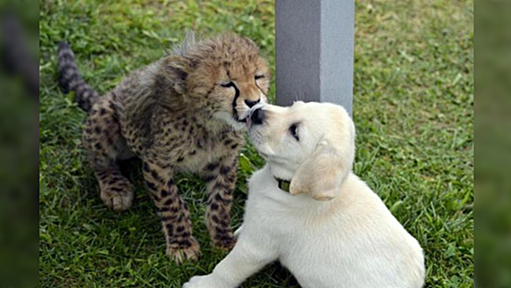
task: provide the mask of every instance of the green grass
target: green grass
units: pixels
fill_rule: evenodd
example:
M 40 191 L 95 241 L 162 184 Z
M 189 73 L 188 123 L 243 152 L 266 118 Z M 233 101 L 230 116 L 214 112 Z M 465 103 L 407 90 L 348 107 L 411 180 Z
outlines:
M 181 193 L 190 205 L 196 235 L 202 247 L 203 256 L 199 262 L 177 266 L 164 255 L 165 243 L 154 208 L 141 182 L 141 174 L 136 163 L 128 165 L 127 172 L 138 186 L 134 208 L 121 214 L 111 211 L 101 203 L 98 188 L 81 146 L 81 132 L 85 116 L 72 101 L 73 95 L 63 95 L 57 87 L 56 46 L 64 38 L 74 47 L 83 76 L 100 92 L 108 91 L 132 70 L 154 61 L 182 38 L 188 28 L 211 35 L 224 31 L 234 31 L 254 39 L 274 67 L 274 2 L 267 0 L 226 1 L 181 1 L 173 0 L 153 1 L 47 0 L 40 3 L 40 223 L 40 286 L 45 287 L 178 287 L 193 275 L 210 272 L 225 254 L 211 249 L 203 219 L 205 196 L 204 185 L 194 176 L 182 175 L 178 182 Z M 355 171 L 377 192 L 401 223 L 418 239 L 425 251 L 427 271 L 427 287 L 473 287 L 473 281 L 473 116 L 473 1 L 425 0 L 390 1 L 380 0 L 356 0 L 356 25 L 354 118 L 358 131 Z M 233 215 L 235 226 L 240 225 L 246 194 L 245 179 L 264 162 L 247 145 L 242 152 Z M 298 287 L 290 274 L 275 263 L 249 279 L 243 287 Z M 274 83 L 269 94 L 275 95 Z

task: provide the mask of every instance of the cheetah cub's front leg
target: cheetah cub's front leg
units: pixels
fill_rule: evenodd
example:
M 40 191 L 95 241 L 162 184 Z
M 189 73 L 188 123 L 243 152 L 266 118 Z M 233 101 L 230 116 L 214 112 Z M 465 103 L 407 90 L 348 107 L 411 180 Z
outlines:
M 116 119 L 114 110 L 108 104 L 108 95 L 96 103 L 92 108 L 91 112 L 88 117 L 83 135 L 84 145 L 89 154 L 90 161 L 96 177 L 100 185 L 101 194 L 101 198 L 107 206 L 117 211 L 122 211 L 128 209 L 132 204 L 134 196 L 134 186 L 121 173 L 116 161 L 124 155 L 128 155 L 125 141 L 120 132 L 119 124 Z
M 166 241 L 166 252 L 176 263 L 181 264 L 184 260 L 197 261 L 200 254 L 200 247 L 197 241 L 192 235 L 192 231 L 189 211 L 188 206 L 179 196 L 177 187 L 173 181 L 173 171 L 169 168 L 164 168 L 155 163 L 145 160 L 143 166 L 143 173 L 147 186 L 151 193 L 152 198 L 156 206 L 158 214 L 161 220 L 162 226 Z
M 237 166 L 237 155 L 233 155 L 222 158 L 217 162 L 212 162 L 205 167 L 204 175 L 207 183 L 208 199 L 206 214 L 206 223 L 213 245 L 223 250 L 229 250 L 233 248 L 235 243 L 232 232 L 230 215 L 233 198 L 233 192 L 235 187 Z

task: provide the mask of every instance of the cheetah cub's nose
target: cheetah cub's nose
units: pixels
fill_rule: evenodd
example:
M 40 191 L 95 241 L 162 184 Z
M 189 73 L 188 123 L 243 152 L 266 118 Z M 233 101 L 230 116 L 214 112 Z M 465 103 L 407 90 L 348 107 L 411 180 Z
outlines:
M 250 108 L 251 108 L 260 102 L 260 99 L 259 99 L 255 101 L 245 100 L 245 104 Z

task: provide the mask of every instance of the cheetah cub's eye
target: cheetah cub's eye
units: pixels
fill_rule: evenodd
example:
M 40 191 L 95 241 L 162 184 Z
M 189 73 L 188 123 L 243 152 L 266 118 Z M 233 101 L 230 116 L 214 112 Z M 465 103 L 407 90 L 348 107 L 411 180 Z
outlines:
M 255 75 L 254 79 L 255 77 L 255 80 L 257 80 L 261 79 L 265 77 L 264 75 Z
M 231 80 L 231 82 L 221 84 L 219 85 L 225 88 L 235 87 L 235 85 Z

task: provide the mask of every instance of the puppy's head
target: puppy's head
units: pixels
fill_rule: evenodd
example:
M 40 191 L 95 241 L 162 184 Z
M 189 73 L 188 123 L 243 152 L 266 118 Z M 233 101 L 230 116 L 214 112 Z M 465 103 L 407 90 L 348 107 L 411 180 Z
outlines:
M 266 60 L 259 55 L 259 50 L 255 43 L 249 39 L 232 34 L 227 34 L 193 44 L 182 44 L 186 47 L 178 51 L 177 55 L 167 57 L 164 61 L 168 73 L 174 81 L 173 88 L 194 106 L 201 105 L 212 112 L 213 117 L 225 121 L 236 129 L 244 129 L 247 116 L 250 108 L 258 103 L 265 103 L 267 99 L 266 95 L 269 87 L 270 73 Z
M 274 176 L 278 178 L 291 181 L 289 192 L 293 195 L 304 193 L 310 194 L 315 200 L 329 200 L 334 198 L 353 165 L 355 149 L 355 127 L 346 110 L 340 106 L 327 103 L 310 103 L 296 102 L 290 107 L 282 107 L 271 105 L 259 105 L 253 108 L 248 122 L 250 139 L 258 151 L 266 160 Z

